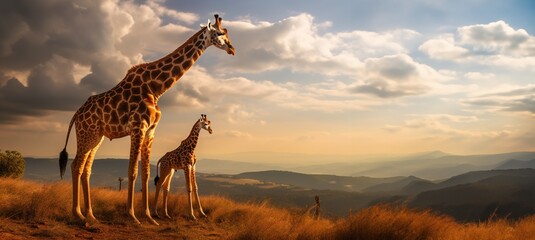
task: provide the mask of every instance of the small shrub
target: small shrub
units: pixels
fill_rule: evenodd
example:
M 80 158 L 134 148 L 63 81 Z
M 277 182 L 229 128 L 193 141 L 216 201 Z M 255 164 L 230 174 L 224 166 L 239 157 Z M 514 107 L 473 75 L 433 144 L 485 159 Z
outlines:
M 20 152 L 16 151 L 11 151 L 7 150 L 3 152 L 0 149 L 0 177 L 5 177 L 18 178 L 22 176 L 24 172 L 25 166 L 24 158 L 22 156 Z

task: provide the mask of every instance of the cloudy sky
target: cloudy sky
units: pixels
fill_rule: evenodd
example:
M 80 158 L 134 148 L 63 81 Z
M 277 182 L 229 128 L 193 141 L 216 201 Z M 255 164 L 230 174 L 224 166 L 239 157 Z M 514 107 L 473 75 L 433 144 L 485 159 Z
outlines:
M 74 112 L 90 95 L 108 90 L 121 80 L 130 65 L 158 59 L 175 49 L 218 12 L 223 18 L 223 22 L 236 49 L 236 56 L 231 56 L 214 47 L 208 49 L 194 66 L 159 102 L 163 114 L 153 147 L 153 159 L 176 147 L 187 135 L 194 121 L 204 112 L 212 121 L 214 134 L 202 133 L 198 149 L 199 157 L 224 158 L 233 153 L 247 152 L 312 154 L 332 157 L 377 154 L 399 154 L 436 150 L 457 154 L 491 153 L 535 150 L 535 5 L 534 1 L 448 0 L 425 0 L 403 1 L 392 0 L 298 1 L 183 1 L 53 0 L 47 1 L 9 0 L 0 2 L 0 149 L 20 150 L 25 156 L 55 156 L 62 149 L 69 122 Z M 129 137 L 104 142 L 96 157 L 126 157 L 129 152 Z M 75 152 L 75 138 L 72 134 L 68 149 L 73 157 Z

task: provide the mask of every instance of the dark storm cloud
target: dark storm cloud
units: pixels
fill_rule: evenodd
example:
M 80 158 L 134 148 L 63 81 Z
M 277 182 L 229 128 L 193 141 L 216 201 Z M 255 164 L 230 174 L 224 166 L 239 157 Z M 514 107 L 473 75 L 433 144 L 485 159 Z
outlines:
M 58 60 L 53 60 L 49 63 L 41 64 L 33 68 L 28 78 L 27 86 L 22 85 L 16 78 L 9 79 L 7 83 L 0 88 L 0 97 L 1 101 L 0 108 L 3 114 L 0 117 L 0 122 L 7 122 L 15 120 L 19 117 L 24 116 L 36 116 L 43 115 L 46 110 L 71 110 L 82 103 L 90 94 L 90 92 L 81 88 L 75 82 L 70 74 L 63 74 L 72 71 L 72 64 L 68 62 L 58 63 Z
M 42 115 L 48 110 L 74 110 L 93 92 L 101 92 L 116 84 L 121 78 L 128 66 L 123 59 L 108 56 L 109 46 L 113 46 L 112 30 L 106 13 L 101 6 L 103 1 L 85 0 L 72 1 L 54 0 L 43 1 L 23 0 L 0 1 L 0 15 L 2 19 L 0 23 L 0 104 L 0 123 L 11 121 L 24 116 L 37 116 Z M 77 83 L 73 76 L 75 65 L 91 66 L 91 74 L 82 79 L 81 84 Z M 24 85 L 14 76 L 12 72 L 30 72 L 27 81 Z
M 0 14 L 2 18 L 0 25 L 0 70 L 26 70 L 49 60 L 54 55 L 59 55 L 78 62 L 88 64 L 103 47 L 110 41 L 104 15 L 100 7 L 101 1 L 82 0 L 74 2 L 59 0 L 43 1 L 21 0 L 0 1 Z

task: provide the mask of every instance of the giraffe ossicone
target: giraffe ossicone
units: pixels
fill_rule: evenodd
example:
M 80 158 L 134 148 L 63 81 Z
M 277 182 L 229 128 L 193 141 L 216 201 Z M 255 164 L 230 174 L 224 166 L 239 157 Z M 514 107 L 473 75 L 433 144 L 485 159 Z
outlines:
M 183 169 L 186 182 L 186 189 L 188 193 L 188 202 L 190 210 L 190 217 L 195 220 L 196 218 L 194 212 L 192 198 L 192 193 L 195 198 L 196 204 L 200 213 L 204 217 L 206 217 L 201 205 L 198 193 L 198 189 L 197 185 L 195 167 L 197 160 L 195 153 L 195 149 L 197 145 L 201 129 L 205 130 L 212 134 L 211 122 L 205 114 L 201 114 L 201 118 L 195 122 L 187 138 L 183 140 L 179 146 L 171 152 L 167 152 L 157 163 L 157 172 L 154 181 L 156 187 L 154 205 L 154 212 L 155 216 L 160 217 L 158 211 L 158 201 L 160 189 L 163 189 L 163 204 L 165 217 L 172 219 L 168 213 L 167 206 L 171 180 L 175 170 Z M 159 171 L 161 174 L 161 179 L 159 176 Z
M 161 112 L 157 103 L 159 98 L 180 79 L 209 46 L 213 45 L 233 55 L 235 51 L 229 39 L 227 30 L 221 26 L 221 18 L 216 14 L 214 28 L 203 27 L 175 50 L 159 60 L 134 66 L 128 70 L 123 80 L 110 90 L 103 93 L 91 96 L 75 113 L 70 122 L 64 148 L 59 157 L 60 176 L 63 177 L 68 160 L 68 155 L 66 150 L 71 128 L 75 125 L 77 140 L 77 153 L 71 165 L 73 193 L 73 200 L 72 211 L 74 216 L 83 221 L 90 223 L 97 222 L 92 212 L 89 182 L 94 157 L 105 136 L 110 139 L 130 136 L 131 140 L 128 174 L 128 213 L 135 223 L 141 224 L 134 214 L 134 183 L 137 177 L 138 169 L 138 159 L 141 155 L 142 175 L 142 191 L 144 214 L 152 224 L 158 224 L 151 218 L 148 202 L 148 184 L 150 172 L 150 153 L 156 127 L 161 117 Z M 82 215 L 79 198 L 81 184 L 83 192 L 86 213 Z

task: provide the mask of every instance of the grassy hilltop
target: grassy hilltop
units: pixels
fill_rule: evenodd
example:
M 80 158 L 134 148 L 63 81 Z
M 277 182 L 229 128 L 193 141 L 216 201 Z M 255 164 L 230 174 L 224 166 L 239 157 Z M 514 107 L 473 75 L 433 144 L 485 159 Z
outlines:
M 86 227 L 72 218 L 70 213 L 71 199 L 71 186 L 66 183 L 43 184 L 30 181 L 11 179 L 0 179 L 0 239 L 30 239 L 35 238 L 58 239 L 84 238 L 107 239 L 266 239 L 535 239 L 535 215 L 515 221 L 505 219 L 491 219 L 485 222 L 477 223 L 461 224 L 449 217 L 435 214 L 427 211 L 419 211 L 406 208 L 381 205 L 370 207 L 358 212 L 349 213 L 346 217 L 335 219 L 322 219 L 316 220 L 302 209 L 284 209 L 273 207 L 267 202 L 238 203 L 219 196 L 201 196 L 201 200 L 208 215 L 208 219 L 201 219 L 196 222 L 188 220 L 186 214 L 187 199 L 184 194 L 171 194 L 169 206 L 174 220 L 159 220 L 160 226 L 149 225 L 142 216 L 141 212 L 136 213 L 144 225 L 140 226 L 132 225 L 126 214 L 126 191 L 119 191 L 101 188 L 93 188 L 92 193 L 94 213 L 101 223 Z M 137 195 L 136 209 L 140 209 L 142 199 Z

